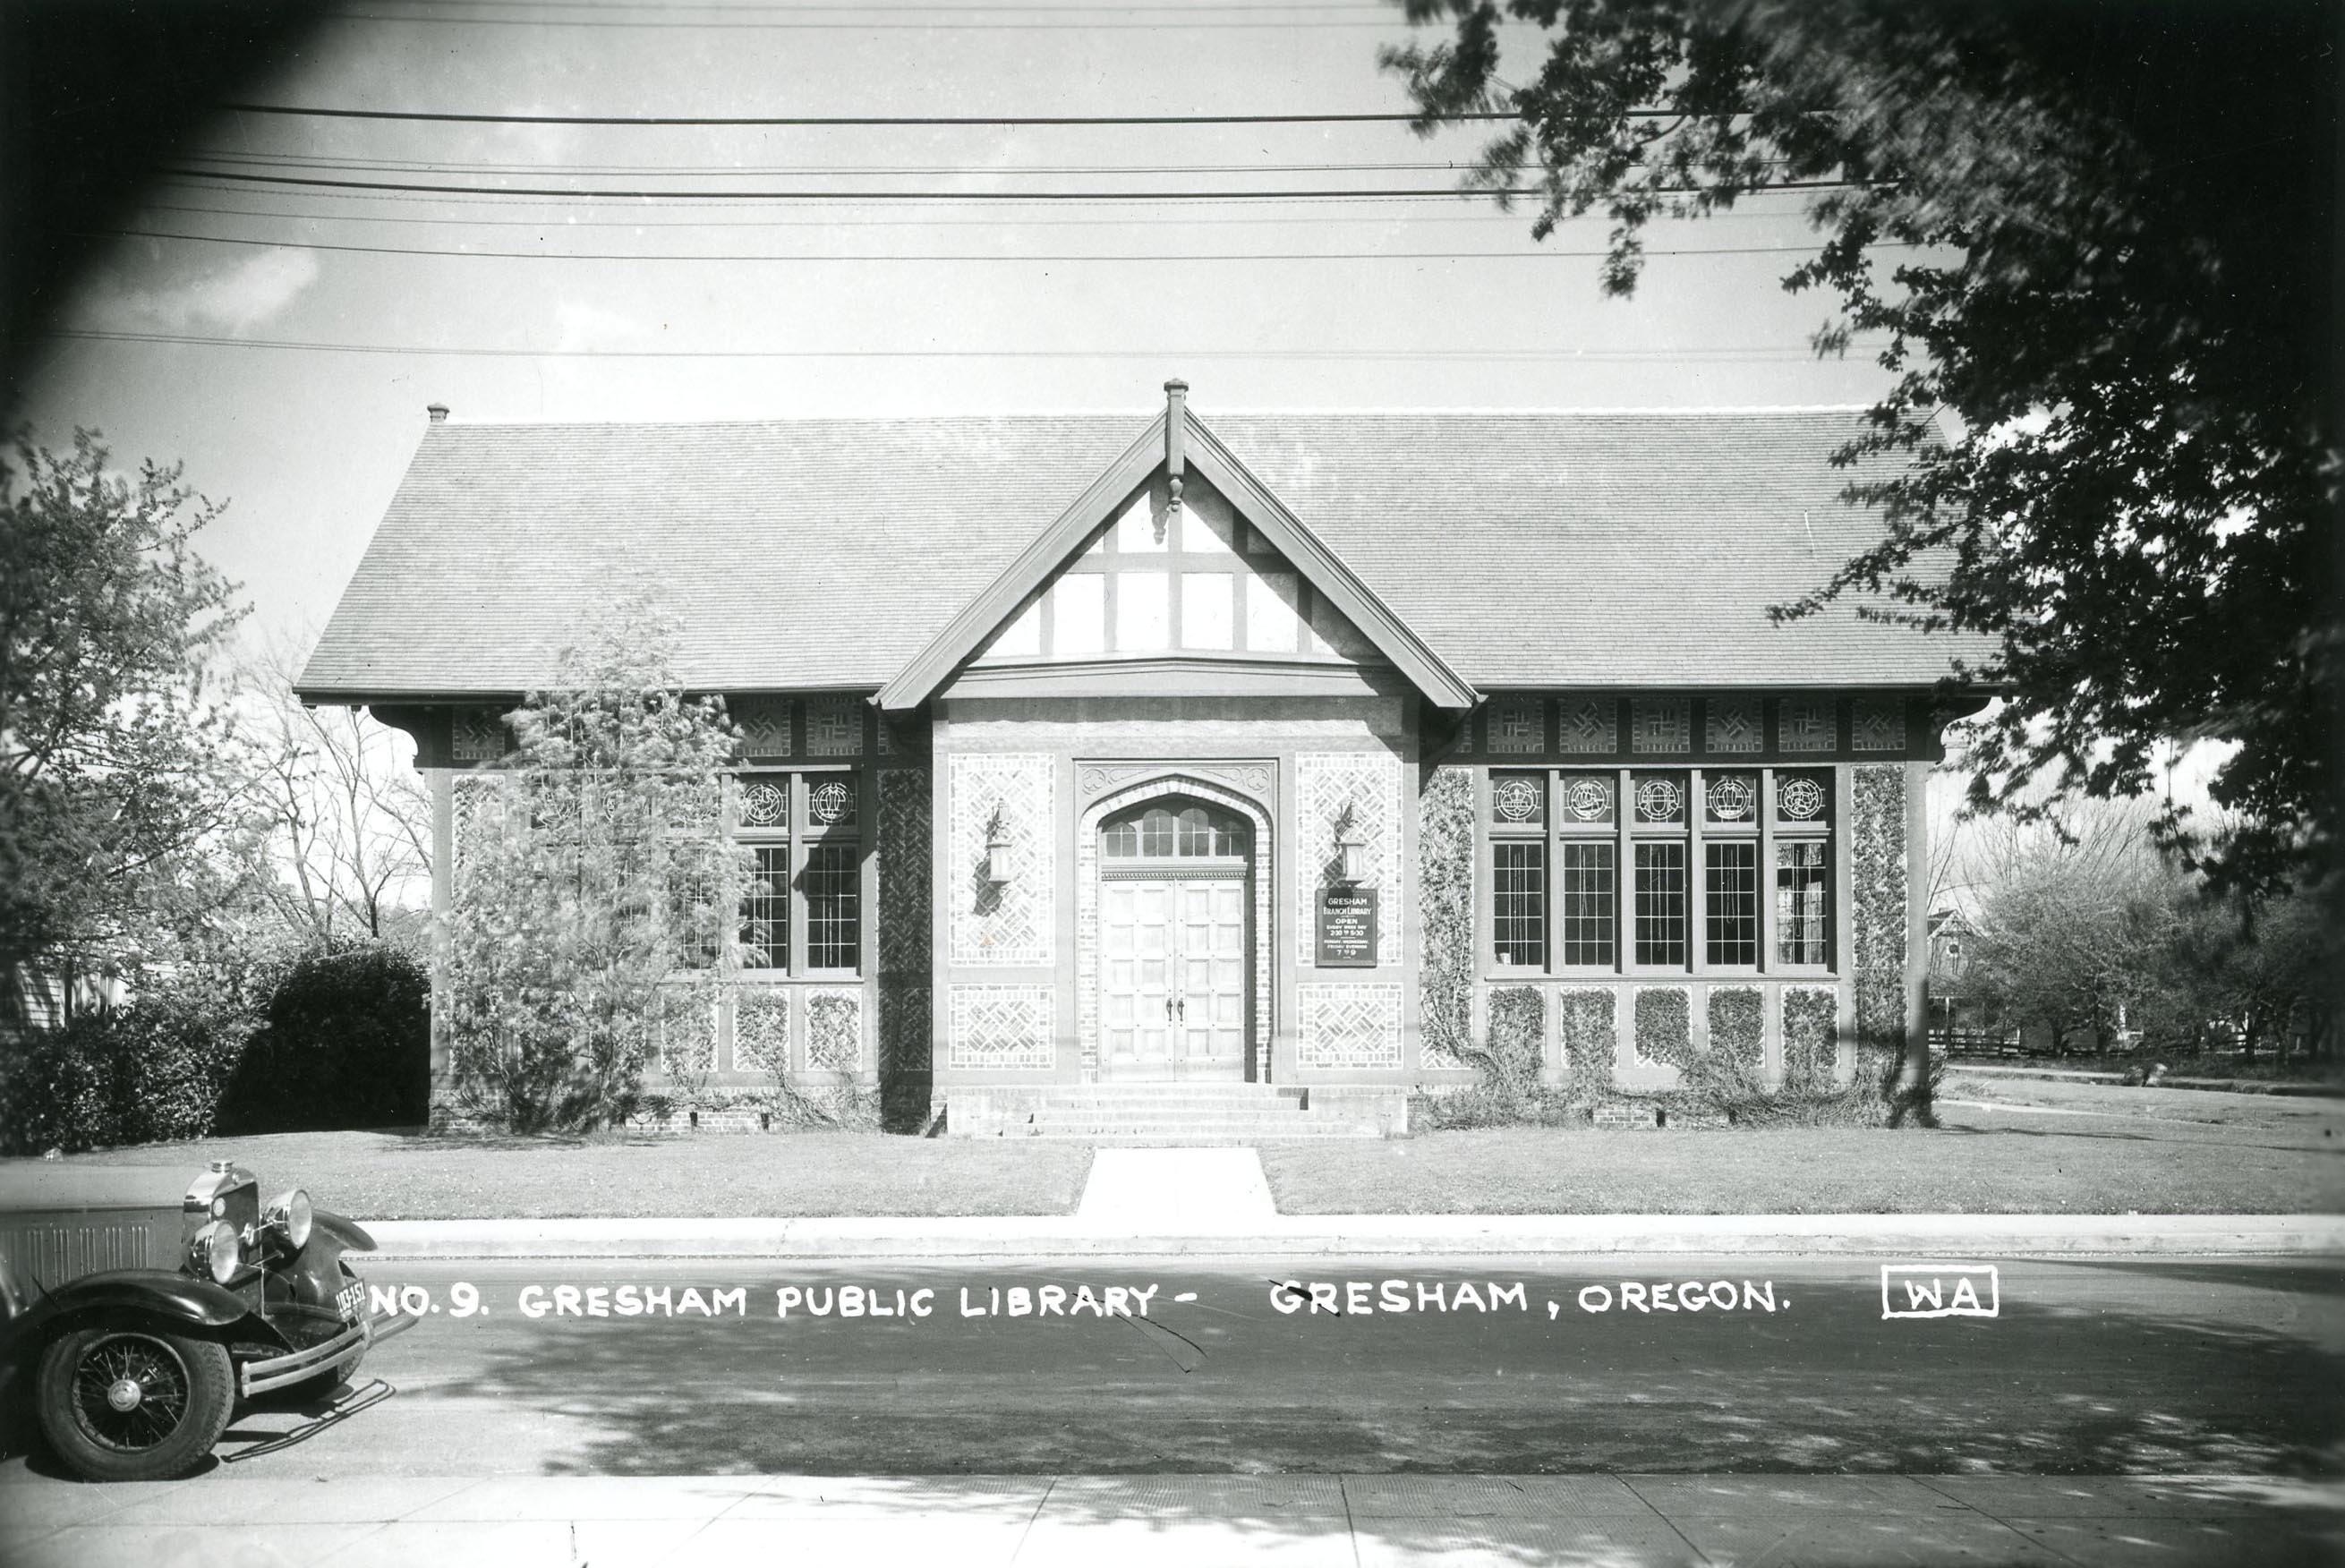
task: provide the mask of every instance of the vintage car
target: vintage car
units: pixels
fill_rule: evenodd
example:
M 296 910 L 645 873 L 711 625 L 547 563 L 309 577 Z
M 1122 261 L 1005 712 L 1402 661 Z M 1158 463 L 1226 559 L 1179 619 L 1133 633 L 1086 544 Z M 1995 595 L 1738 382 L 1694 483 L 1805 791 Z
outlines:
M 330 1400 L 372 1345 L 415 1321 L 389 1312 L 378 1320 L 344 1253 L 373 1250 L 374 1241 L 354 1222 L 314 1208 L 307 1193 L 293 1188 L 264 1206 L 252 1171 L 218 1160 L 185 1186 L 183 1170 L 25 1162 L 0 1169 L 0 1408 L 31 1406 L 56 1455 L 76 1472 L 99 1481 L 178 1477 L 203 1463 L 239 1402 L 276 1394 L 291 1402 Z

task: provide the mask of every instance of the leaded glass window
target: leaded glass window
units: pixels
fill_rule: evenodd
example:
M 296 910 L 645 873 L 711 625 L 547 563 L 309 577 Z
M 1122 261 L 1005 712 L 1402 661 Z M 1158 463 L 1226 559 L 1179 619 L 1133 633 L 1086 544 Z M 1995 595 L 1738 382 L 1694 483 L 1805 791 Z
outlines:
M 1230 857 L 1248 853 L 1249 836 L 1243 822 L 1233 814 L 1193 803 L 1185 804 L 1154 804 L 1111 821 L 1101 830 L 1101 852 L 1107 858 L 1159 857 Z
M 1687 963 L 1689 912 L 1687 879 L 1686 844 L 1678 840 L 1642 841 L 1634 845 L 1635 959 L 1642 966 L 1682 966 Z
M 789 847 L 759 845 L 753 852 L 755 860 L 742 914 L 741 941 L 745 966 L 755 969 L 786 969 L 788 964 Z
M 1820 839 L 1781 841 L 1776 844 L 1775 894 L 1776 961 L 1786 965 L 1822 966 L 1828 962 L 1826 918 L 1829 867 L 1828 841 Z
M 1704 945 L 1706 963 L 1717 966 L 1749 966 L 1757 965 L 1759 949 L 1758 843 L 1750 839 L 1707 842 L 1703 846 L 1705 868 Z
M 1561 963 L 1567 966 L 1613 965 L 1615 957 L 1616 845 L 1609 842 L 1564 842 L 1560 847 L 1561 916 Z
M 1494 945 L 1497 962 L 1503 966 L 1544 966 L 1547 900 L 1545 845 L 1544 841 L 1501 842 L 1494 846 Z
M 809 848 L 802 878 L 807 903 L 808 967 L 815 969 L 850 969 L 857 966 L 859 946 L 859 871 L 858 853 L 853 845 L 824 843 Z

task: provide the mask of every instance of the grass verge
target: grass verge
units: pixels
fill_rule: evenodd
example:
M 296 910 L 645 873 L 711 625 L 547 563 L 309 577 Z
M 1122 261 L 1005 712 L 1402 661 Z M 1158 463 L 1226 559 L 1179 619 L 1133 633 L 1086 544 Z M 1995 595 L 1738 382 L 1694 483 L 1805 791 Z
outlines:
M 339 1131 L 272 1135 L 128 1148 L 68 1158 L 74 1163 L 180 1167 L 192 1173 L 209 1158 L 231 1158 L 255 1170 L 265 1191 L 301 1184 L 320 1207 L 364 1219 L 705 1216 L 709 1218 L 1042 1215 L 1072 1213 L 1088 1173 L 1092 1150 L 1080 1144 L 1008 1144 L 844 1132 L 774 1136 L 625 1137 L 470 1139 L 433 1138 L 388 1131 Z
M 2100 1086 L 2029 1086 L 2056 1089 L 2061 1105 L 1993 1109 L 1942 1104 L 1940 1130 L 1788 1127 L 1709 1131 L 1635 1131 L 1536 1128 L 1439 1132 L 1404 1141 L 1265 1144 L 1262 1160 L 1279 1209 L 1286 1214 L 1908 1213 L 2321 1213 L 2345 1210 L 2345 1116 L 2330 1102 L 2109 1088 L 2097 1107 L 2082 1104 L 2073 1090 Z M 2194 1101 L 2242 1102 L 2187 1114 Z M 1996 1082 L 1992 1098 L 2010 1102 L 2012 1086 Z

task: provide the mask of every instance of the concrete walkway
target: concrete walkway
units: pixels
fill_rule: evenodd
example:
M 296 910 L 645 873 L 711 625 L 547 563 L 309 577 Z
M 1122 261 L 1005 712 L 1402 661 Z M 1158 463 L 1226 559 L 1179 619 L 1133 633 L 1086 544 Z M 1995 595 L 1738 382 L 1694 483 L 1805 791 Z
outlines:
M 0 1561 L 14 1568 L 402 1567 L 616 1568 L 810 1563 L 1066 1565 L 1325 1564 L 1332 1568 L 1492 1564 L 1961 1563 L 2287 1565 L 2336 1562 L 2345 1544 L 2345 1498 L 2336 1487 L 2255 1477 L 1669 1475 L 1249 1475 L 826 1477 L 821 1476 L 425 1478 L 320 1483 L 301 1476 L 297 1457 L 266 1477 L 220 1472 L 170 1485 L 80 1486 L 0 1466 Z
M 1307 1257 L 1573 1256 L 1625 1253 L 2011 1257 L 2102 1255 L 2345 1256 L 2345 1215 L 1603 1215 L 1558 1216 L 1257 1215 L 1233 1199 L 1219 1214 L 1183 1213 L 1173 1199 L 1150 1207 L 1124 1179 L 1101 1189 L 1101 1210 L 1071 1216 L 975 1218 L 738 1219 L 666 1218 L 492 1220 L 364 1221 L 386 1260 L 492 1258 L 708 1257 L 874 1259 L 1274 1256 Z M 1128 1155 L 1200 1151 L 1117 1150 Z
M 1257 1153 L 1253 1148 L 1107 1148 L 1097 1149 L 1075 1219 L 1082 1224 L 1148 1235 L 1211 1234 L 1274 1219 L 1278 1212 Z

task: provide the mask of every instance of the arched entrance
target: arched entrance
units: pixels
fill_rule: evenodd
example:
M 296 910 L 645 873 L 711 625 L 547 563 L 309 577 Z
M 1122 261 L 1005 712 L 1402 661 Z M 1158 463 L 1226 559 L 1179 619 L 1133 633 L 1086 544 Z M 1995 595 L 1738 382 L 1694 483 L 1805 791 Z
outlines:
M 1252 824 L 1235 811 L 1193 795 L 1168 793 L 1126 807 L 1099 821 L 1099 1066 L 1102 1076 L 1117 1079 L 1244 1078 L 1246 1071 L 1254 988 L 1254 847 Z

